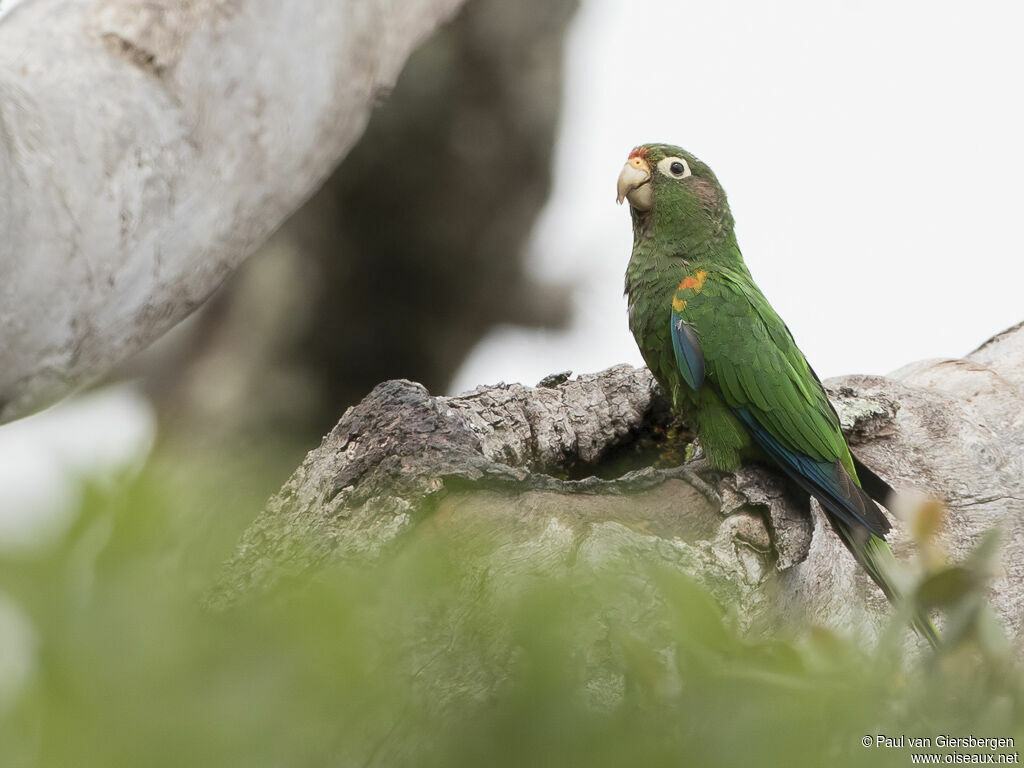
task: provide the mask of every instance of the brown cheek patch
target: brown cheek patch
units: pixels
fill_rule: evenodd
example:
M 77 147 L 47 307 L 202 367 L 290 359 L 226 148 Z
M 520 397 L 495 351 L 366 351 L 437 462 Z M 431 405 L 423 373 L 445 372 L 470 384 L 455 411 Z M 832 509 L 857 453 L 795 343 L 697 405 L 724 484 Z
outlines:
M 706 179 L 696 178 L 692 184 L 693 189 L 704 208 L 709 209 L 717 208 L 720 201 L 718 192 L 714 184 Z

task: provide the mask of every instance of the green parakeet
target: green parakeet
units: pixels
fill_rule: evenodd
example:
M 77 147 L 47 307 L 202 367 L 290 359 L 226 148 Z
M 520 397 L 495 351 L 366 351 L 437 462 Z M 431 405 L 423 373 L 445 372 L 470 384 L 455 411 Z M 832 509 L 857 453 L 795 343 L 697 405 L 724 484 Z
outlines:
M 853 457 L 840 428 L 840 422 L 819 381 L 785 325 L 755 283 L 742 258 L 725 192 L 708 166 L 680 147 L 651 143 L 633 149 L 617 181 L 618 202 L 629 201 L 635 240 L 625 279 L 630 326 L 645 361 L 678 412 L 694 427 L 710 465 L 735 471 L 744 460 L 768 460 L 819 501 L 839 537 L 891 601 L 900 598 L 891 578 L 893 556 L 884 538 L 891 525 L 873 498 L 884 502 L 892 488 Z M 939 635 L 925 614 L 914 619 L 917 630 L 935 646 Z

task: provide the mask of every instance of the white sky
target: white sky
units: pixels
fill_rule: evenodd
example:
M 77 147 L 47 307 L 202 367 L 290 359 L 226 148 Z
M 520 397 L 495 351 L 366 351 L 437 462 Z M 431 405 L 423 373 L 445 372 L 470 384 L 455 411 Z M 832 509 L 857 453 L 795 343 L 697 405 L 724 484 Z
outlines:
M 710 164 L 728 192 L 747 264 L 820 376 L 888 372 L 915 359 L 963 355 L 990 336 L 1024 318 L 1024 254 L 1019 223 L 1024 206 L 1024 45 L 1020 42 L 1024 5 L 1011 2 L 843 2 L 831 1 L 680 3 L 663 0 L 585 0 L 571 32 L 566 61 L 566 100 L 558 145 L 554 192 L 534 235 L 532 261 L 537 274 L 576 285 L 575 324 L 566 334 L 499 329 L 477 348 L 456 378 L 453 392 L 500 380 L 534 383 L 545 374 L 566 369 L 587 373 L 621 362 L 641 363 L 627 325 L 621 282 L 632 243 L 628 212 L 613 204 L 615 180 L 631 146 L 653 140 L 679 144 Z

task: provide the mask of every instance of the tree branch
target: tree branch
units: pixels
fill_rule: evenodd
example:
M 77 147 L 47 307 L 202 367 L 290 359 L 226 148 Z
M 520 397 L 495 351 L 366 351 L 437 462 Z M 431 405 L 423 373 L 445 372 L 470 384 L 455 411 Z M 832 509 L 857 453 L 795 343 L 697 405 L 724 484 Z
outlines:
M 393 83 L 412 48 L 461 4 L 461 0 L 333 0 L 298 5 L 267 0 L 93 0 L 77 3 L 25 0 L 0 19 L 0 270 L 4 276 L 0 305 L 2 364 L 0 368 L 0 421 L 7 421 L 49 404 L 82 383 L 98 377 L 185 317 L 322 182 L 363 131 L 374 102 Z

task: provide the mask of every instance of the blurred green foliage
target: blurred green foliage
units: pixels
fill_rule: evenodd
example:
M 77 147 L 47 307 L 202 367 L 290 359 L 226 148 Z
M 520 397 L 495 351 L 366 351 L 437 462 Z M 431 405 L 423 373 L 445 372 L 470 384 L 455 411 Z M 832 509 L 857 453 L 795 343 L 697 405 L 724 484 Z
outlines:
M 241 471 L 194 459 L 185 469 L 155 462 L 140 477 L 113 489 L 90 491 L 67 534 L 41 548 L 0 555 L 0 591 L 31 629 L 32 642 L 19 647 L 0 631 L 1 669 L 22 681 L 0 706 L 0 765 L 5 766 L 560 766 L 736 766 L 909 765 L 911 748 L 864 747 L 863 737 L 885 734 L 1024 737 L 1021 678 L 1006 654 L 993 654 L 966 632 L 962 646 L 940 659 L 903 651 L 906 633 L 898 626 L 873 649 L 821 630 L 800 641 L 784 638 L 744 639 L 706 591 L 678 573 L 595 571 L 575 565 L 559 573 L 502 575 L 428 537 L 374 564 L 330 564 L 310 579 L 217 613 L 203 608 L 203 597 L 261 499 Z M 983 594 L 984 587 L 962 570 L 927 588 L 938 603 Z M 665 631 L 646 633 L 624 607 L 639 587 L 659 594 L 662 614 L 648 617 Z

